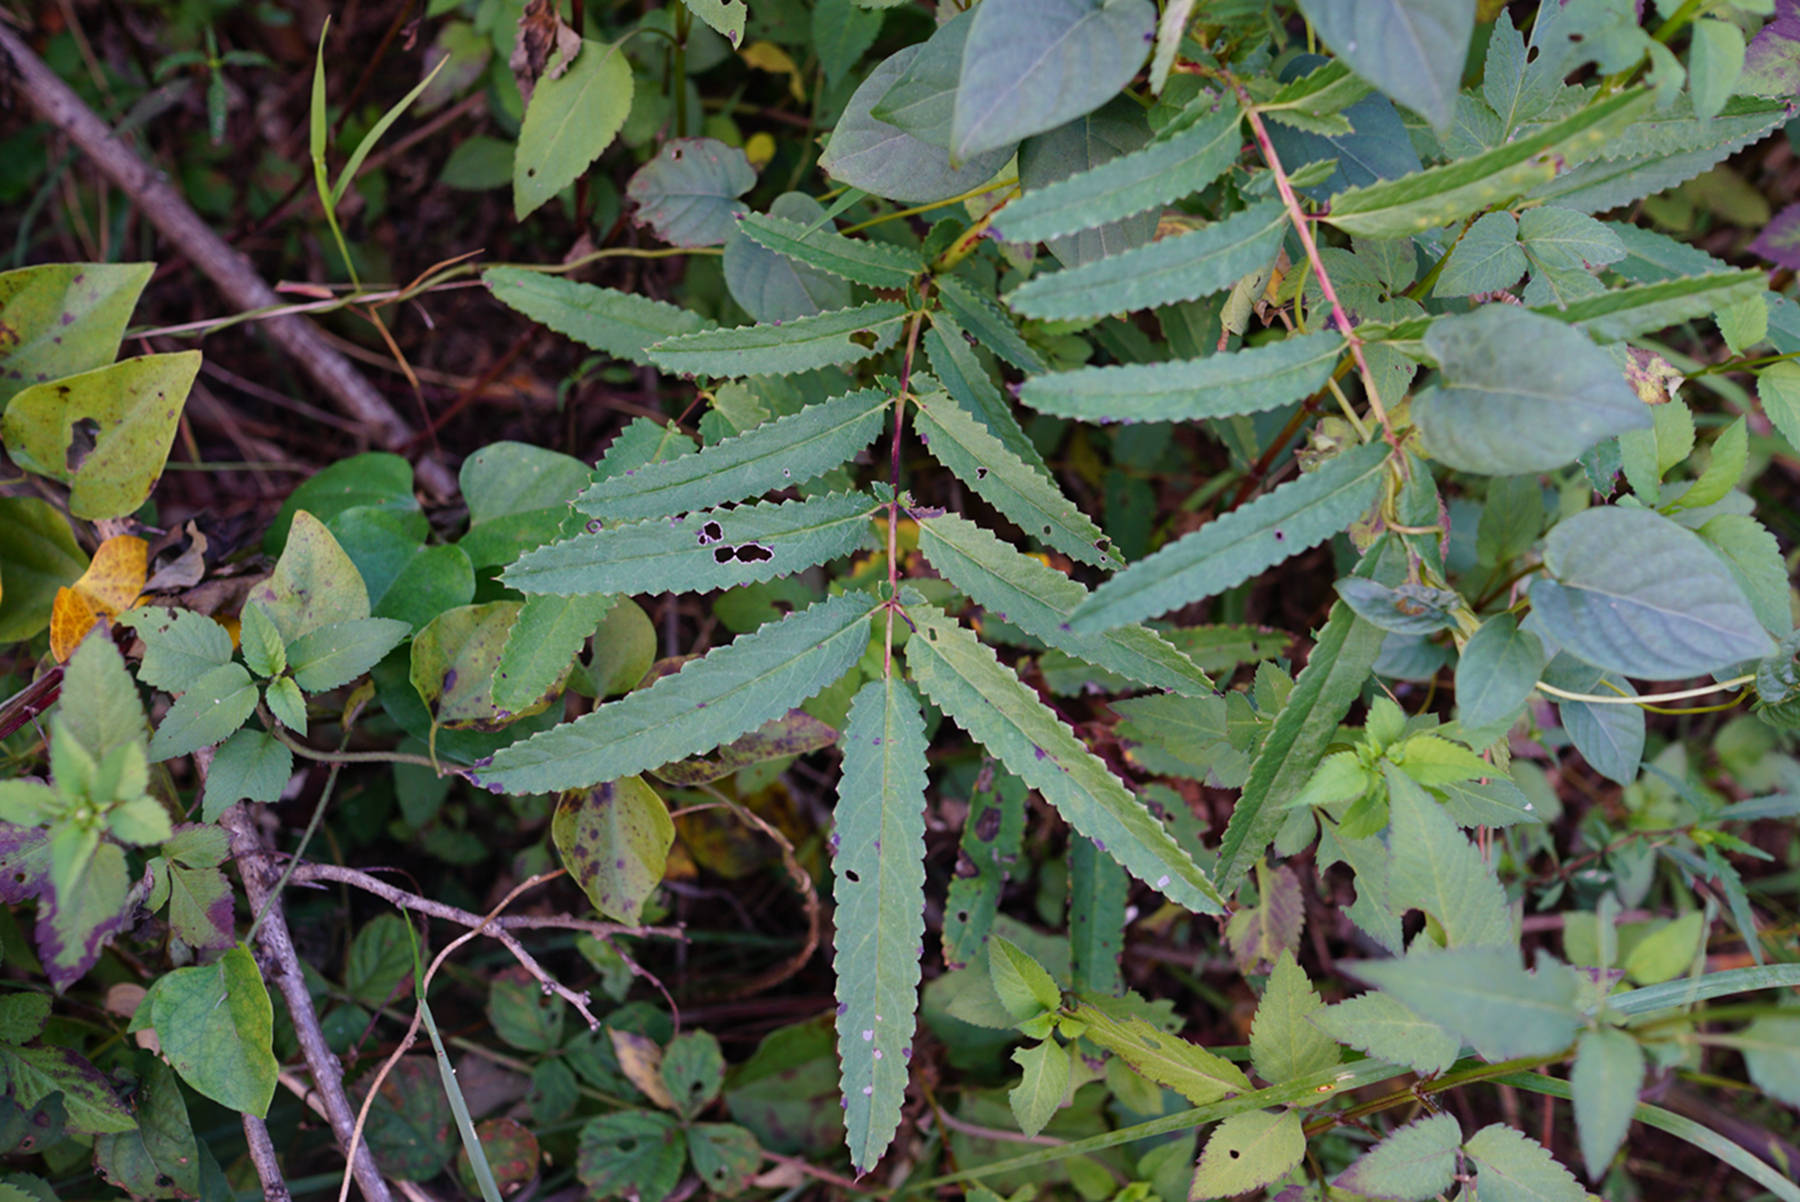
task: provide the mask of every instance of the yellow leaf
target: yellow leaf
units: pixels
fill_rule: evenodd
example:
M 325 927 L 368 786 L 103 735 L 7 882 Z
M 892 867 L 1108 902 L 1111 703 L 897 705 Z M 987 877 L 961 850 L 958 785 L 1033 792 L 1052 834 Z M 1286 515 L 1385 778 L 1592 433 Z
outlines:
M 65 662 L 101 616 L 112 617 L 131 607 L 141 594 L 147 577 L 148 545 L 145 540 L 131 535 L 119 535 L 107 539 L 100 545 L 86 571 L 71 586 L 59 589 L 53 603 L 50 632 L 52 653 L 59 662 Z
M 785 50 L 769 41 L 757 41 L 746 46 L 740 52 L 741 57 L 751 67 L 775 74 L 786 74 L 789 78 L 789 90 L 796 101 L 804 102 L 806 98 L 802 74 L 792 58 Z
M 608 1031 L 621 1069 L 630 1081 L 657 1105 L 670 1110 L 676 1109 L 676 1103 L 661 1075 L 663 1049 L 651 1039 L 629 1031 L 613 1028 Z
M 753 167 L 759 170 L 771 161 L 777 148 L 774 138 L 766 132 L 759 131 L 751 135 L 744 147 L 747 158 Z

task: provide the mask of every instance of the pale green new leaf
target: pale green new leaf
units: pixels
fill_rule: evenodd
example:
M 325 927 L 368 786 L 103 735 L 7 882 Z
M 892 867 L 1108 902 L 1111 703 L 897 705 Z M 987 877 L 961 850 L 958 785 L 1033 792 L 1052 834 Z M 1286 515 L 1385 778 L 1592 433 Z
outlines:
M 1036 276 L 1007 295 L 1007 304 L 1023 315 L 1046 320 L 1095 318 L 1114 313 L 1188 301 L 1230 287 L 1240 279 L 1266 266 L 1275 254 L 1288 223 L 1280 203 L 1264 202 L 1200 229 L 1062 271 Z
M 1223 904 L 1209 879 L 1171 835 L 1056 715 L 970 632 L 930 606 L 916 605 L 907 609 L 917 629 L 905 648 L 907 662 L 918 685 L 947 714 L 1033 788 L 1077 831 L 1095 842 L 1136 877 L 1196 913 L 1219 913 Z
M 1586 1202 L 1589 1194 L 1543 1145 L 1504 1123 L 1495 1123 L 1481 1129 L 1465 1143 L 1465 1152 L 1476 1167 L 1477 1186 L 1480 1202 Z
M 846 461 L 877 437 L 891 399 L 880 389 L 863 389 L 822 402 L 710 445 L 699 452 L 616 473 L 591 483 L 575 500 L 579 511 L 608 520 L 643 518 L 687 512 L 810 481 Z
M 738 226 L 748 237 L 765 248 L 831 274 L 876 288 L 901 289 L 906 287 L 926 269 L 917 255 L 900 247 L 864 239 L 853 239 L 823 228 L 816 228 L 768 214 L 750 213 L 743 216 Z
M 1405 1066 L 1424 1076 L 1434 1076 L 1447 1070 L 1458 1059 L 1461 1041 L 1438 1025 L 1426 1021 L 1387 992 L 1369 992 L 1325 1008 L 1311 1016 L 1310 1021 L 1339 1041 L 1377 1059 Z M 1358 888 L 1364 887 L 1359 875 Z
M 1396 1129 L 1332 1181 L 1335 1189 L 1361 1196 L 1405 1202 L 1424 1202 L 1448 1190 L 1454 1180 L 1462 1134 L 1458 1120 L 1446 1113 L 1437 1113 Z
M 855 363 L 885 350 L 897 341 L 908 310 L 898 301 L 877 301 L 793 320 L 680 335 L 657 342 L 647 352 L 650 361 L 667 372 L 716 376 L 789 375 L 829 366 Z
M 1121 560 L 1104 534 L 1049 480 L 1007 449 L 992 433 L 941 389 L 916 395 L 916 429 L 936 459 L 1034 538 L 1080 561 L 1103 567 L 1115 567 Z
M 1086 588 L 1057 570 L 1015 550 L 976 524 L 954 513 L 920 518 L 920 550 L 938 571 L 988 611 L 1055 648 L 1142 683 L 1191 696 L 1211 696 L 1212 681 L 1163 635 L 1136 624 L 1092 634 L 1076 634 L 1067 628 L 1069 617 L 1088 595 Z
M 1504 890 L 1491 867 L 1434 798 L 1391 762 L 1382 768 L 1389 794 L 1391 864 L 1388 898 L 1397 913 L 1419 908 L 1439 923 L 1450 948 L 1476 946 L 1513 947 L 1515 940 L 1512 912 Z
M 571 722 L 539 733 L 501 750 L 471 776 L 480 785 L 503 792 L 530 793 L 576 788 L 643 772 L 674 760 L 708 751 L 751 731 L 808 699 L 850 670 L 866 648 L 872 601 L 865 593 L 851 593 L 829 599 L 751 632 L 643 688 Z
M 1201 1155 L 1188 1195 L 1192 1202 L 1244 1194 L 1275 1181 L 1299 1164 L 1305 1153 L 1306 1140 L 1300 1110 L 1252 1110 L 1227 1117 L 1214 1128 Z
M 652 594 L 666 591 L 701 592 L 753 583 L 787 575 L 853 551 L 864 541 L 876 502 L 862 493 L 831 493 L 797 501 L 763 503 L 699 511 L 682 517 L 651 519 L 591 532 L 529 551 L 502 574 L 503 582 L 528 594 Z
M 1122 1058 L 1144 1077 L 1176 1091 L 1196 1105 L 1205 1105 L 1234 1094 L 1252 1092 L 1252 1084 L 1236 1065 L 1176 1035 L 1163 1031 L 1139 1017 L 1083 1001 L 1076 1005 L 1072 1017 L 1085 1025 L 1084 1037 Z
M 1645 1056 L 1636 1039 L 1626 1032 L 1608 1027 L 1585 1032 L 1580 1039 L 1570 1081 L 1575 1119 L 1583 1161 L 1590 1181 L 1602 1180 L 1627 1134 L 1644 1079 Z
M 265 1116 L 275 1089 L 278 1066 L 272 1051 L 272 1005 L 255 960 L 248 948 L 239 945 L 211 965 L 179 969 L 159 978 L 141 1003 L 133 1028 L 154 1027 L 164 1054 L 188 1086 L 229 1109 Z
M 521 268 L 499 267 L 486 271 L 481 278 L 497 300 L 553 330 L 594 349 L 642 364 L 650 364 L 647 348 L 661 340 L 710 328 L 714 324 L 693 311 L 636 294 L 573 281 L 564 277 Z
M 1284 949 L 1274 964 L 1255 1014 L 1250 1041 L 1252 1060 L 1256 1073 L 1273 1086 L 1337 1065 L 1341 1061 L 1337 1042 L 1307 1019 L 1323 1007 L 1323 1003 L 1291 952 Z
M 1316 471 L 1288 483 L 1160 549 L 1107 581 L 1077 610 L 1070 623 L 1076 631 L 1096 631 L 1144 619 L 1217 594 L 1323 542 L 1362 516 L 1376 500 L 1386 467 L 1388 447 L 1377 440 L 1340 455 Z
M 217 744 L 237 730 L 255 710 L 258 694 L 257 688 L 244 666 L 233 662 L 209 670 L 195 680 L 187 691 L 168 709 L 150 742 L 148 755 L 151 762 L 158 762 Z
M 631 110 L 634 87 L 632 70 L 622 44 L 609 44 L 584 39 L 573 61 L 558 78 L 546 75 L 538 81 L 522 120 L 513 171 L 514 209 L 521 220 L 579 178 L 613 139 Z
M 1340 111 L 1370 94 L 1371 85 L 1355 75 L 1345 63 L 1334 60 L 1283 84 L 1270 99 L 1256 106 L 1262 115 L 1295 128 L 1322 135 L 1339 135 L 1352 133 L 1351 123 Z
M 1047 1038 L 1041 1043 L 1013 1051 L 1012 1058 L 1023 1070 L 1021 1083 L 1008 1092 L 1008 1099 L 1021 1131 L 1028 1136 L 1036 1136 L 1055 1114 L 1068 1094 L 1072 1056 L 1070 1050 Z
M 287 645 L 286 653 L 294 684 L 309 693 L 325 692 L 348 683 L 367 672 L 391 650 L 413 632 L 407 622 L 384 618 L 363 618 L 329 624 L 308 632 Z
M 206 672 L 230 662 L 233 652 L 231 636 L 223 626 L 209 616 L 190 610 L 145 605 L 118 616 L 114 621 L 133 629 L 144 642 L 145 650 L 136 674 L 141 682 L 171 693 L 185 692 Z
M 836 1020 L 847 1133 L 853 1164 L 864 1172 L 878 1162 L 898 1128 L 907 1081 L 920 975 L 919 948 L 923 940 L 926 737 L 919 701 L 905 682 L 891 676 L 865 684 L 853 700 L 842 738 L 843 761 L 832 835 L 836 934 L 834 960 L 839 1008 Z
M 1255 413 L 1282 407 L 1308 395 L 1325 384 L 1346 343 L 1336 331 L 1322 331 L 1234 352 L 1224 352 L 1198 359 L 1095 367 L 1032 377 L 1025 382 L 1019 399 L 1041 412 L 1093 421 L 1193 421 Z
M 1519 952 L 1513 947 L 1480 946 L 1448 949 L 1403 959 L 1339 963 L 1349 974 L 1375 985 L 1427 1020 L 1463 1038 L 1491 1061 L 1560 1052 L 1572 1043 L 1579 1019 L 1577 979 L 1569 967 L 1544 958 L 1534 974 L 1521 967 Z
M 1602 151 L 1610 139 L 1632 122 L 1651 101 L 1644 91 L 1625 91 L 1599 101 L 1548 127 L 1470 158 L 1401 177 L 1346 190 L 1333 197 L 1328 221 L 1346 232 L 1363 237 L 1397 237 L 1426 232 L 1475 213 L 1497 206 L 1557 177 L 1559 163 L 1577 163 Z
M 1032 955 L 998 934 L 990 938 L 988 945 L 989 980 L 1001 1007 L 1014 1022 L 1022 1024 L 1058 1010 L 1062 1003 L 1061 990 L 1050 974 Z
M 1218 112 L 1205 117 L 1179 133 L 1033 191 L 1006 206 L 996 218 L 996 229 L 1009 241 L 1034 242 L 1058 238 L 1161 207 L 1208 186 L 1235 161 L 1243 145 L 1237 126 L 1241 115 L 1234 101 L 1226 98 Z
M 509 631 L 494 676 L 492 694 L 495 705 L 501 710 L 520 712 L 535 706 L 560 685 L 581 649 L 619 598 L 608 594 L 580 594 L 568 596 L 543 595 L 528 597 Z

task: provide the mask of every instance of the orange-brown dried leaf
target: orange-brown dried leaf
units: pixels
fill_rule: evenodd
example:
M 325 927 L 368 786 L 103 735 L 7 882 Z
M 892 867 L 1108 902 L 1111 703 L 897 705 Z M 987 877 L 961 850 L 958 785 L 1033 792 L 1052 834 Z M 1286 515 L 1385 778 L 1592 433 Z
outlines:
M 131 607 L 142 593 L 148 570 L 148 543 L 132 535 L 118 535 L 107 539 L 100 545 L 86 571 L 72 585 L 59 590 L 54 600 L 51 621 L 51 649 L 58 662 L 65 662 L 101 616 L 112 617 Z

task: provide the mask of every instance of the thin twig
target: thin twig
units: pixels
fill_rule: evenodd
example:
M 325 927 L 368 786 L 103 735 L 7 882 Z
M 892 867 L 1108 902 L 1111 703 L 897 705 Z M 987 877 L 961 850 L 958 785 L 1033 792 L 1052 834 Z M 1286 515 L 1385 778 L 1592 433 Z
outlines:
M 291 1202 L 291 1193 L 284 1177 L 278 1156 L 264 1120 L 246 1111 L 241 1118 L 250 1157 L 262 1186 L 265 1202 Z

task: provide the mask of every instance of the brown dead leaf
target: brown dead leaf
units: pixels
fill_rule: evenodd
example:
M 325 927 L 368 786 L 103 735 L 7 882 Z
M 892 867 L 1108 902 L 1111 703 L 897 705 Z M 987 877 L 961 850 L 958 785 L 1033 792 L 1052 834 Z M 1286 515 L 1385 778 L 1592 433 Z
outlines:
M 530 0 L 519 19 L 517 38 L 509 62 L 527 108 L 536 83 L 541 78 L 557 79 L 565 71 L 581 48 L 581 37 L 560 17 L 554 0 Z

